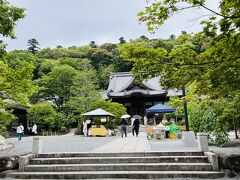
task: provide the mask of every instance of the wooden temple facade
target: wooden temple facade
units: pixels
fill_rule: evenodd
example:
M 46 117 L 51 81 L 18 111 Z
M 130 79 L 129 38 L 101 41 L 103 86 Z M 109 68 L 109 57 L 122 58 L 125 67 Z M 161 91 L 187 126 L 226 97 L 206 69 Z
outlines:
M 175 90 L 168 90 L 161 86 L 160 85 L 160 77 L 155 77 L 151 79 L 141 81 L 137 78 L 128 72 L 118 72 L 116 73 L 111 73 L 110 78 L 109 85 L 107 90 L 104 95 L 104 99 L 110 99 L 114 102 L 122 103 L 127 109 L 127 113 L 132 116 L 135 115 L 139 115 L 143 117 L 146 115 L 146 109 L 154 105 L 159 103 L 164 104 L 168 101 L 170 96 L 182 96 L 182 92 Z

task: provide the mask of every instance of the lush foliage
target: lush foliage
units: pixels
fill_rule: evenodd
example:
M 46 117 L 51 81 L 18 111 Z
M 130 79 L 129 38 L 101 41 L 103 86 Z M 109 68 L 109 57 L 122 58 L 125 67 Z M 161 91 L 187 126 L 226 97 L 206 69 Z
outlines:
M 14 33 L 14 29 L 16 25 L 16 22 L 21 19 L 25 16 L 24 13 L 24 9 L 15 7 L 10 5 L 9 4 L 6 0 L 1 0 L 0 3 L 0 33 L 1 35 L 6 37 L 15 38 Z
M 116 116 L 115 119 L 116 120 L 115 123 L 117 126 L 120 122 L 120 117 L 125 114 L 126 114 L 126 108 L 121 104 L 114 102 L 108 101 L 102 100 L 104 99 L 100 99 L 98 100 L 97 100 L 91 104 L 90 109 L 93 110 L 100 108 L 106 111 L 111 113 Z
M 86 46 L 78 47 L 74 46 L 65 48 L 59 45 L 55 48 L 40 49 L 38 41 L 34 39 L 28 40 L 28 50 L 5 52 L 5 44 L 0 39 L 0 110 L 5 109 L 10 106 L 24 106 L 29 105 L 29 100 L 33 105 L 29 110 L 29 117 L 32 122 L 37 122 L 42 129 L 53 129 L 64 132 L 69 127 L 81 121 L 81 114 L 87 111 L 99 108 L 106 110 L 116 115 L 116 122 L 108 125 L 113 128 L 118 124 L 120 116 L 126 113 L 124 106 L 110 101 L 101 100 L 101 91 L 107 90 L 110 72 L 132 71 L 141 78 L 149 78 L 158 74 L 161 78 L 161 83 L 164 87 L 181 89 L 185 85 L 188 96 L 184 98 L 171 97 L 169 105 L 177 108 L 176 116 L 183 118 L 183 110 L 182 105 L 185 100 L 189 103 L 189 116 L 191 128 L 197 132 L 201 131 L 208 132 L 213 139 L 221 146 L 227 139 L 227 133 L 232 122 L 239 121 L 240 100 L 239 96 L 240 82 L 240 35 L 239 31 L 240 21 L 239 14 L 240 6 L 238 1 L 222 0 L 219 5 L 219 12 L 214 11 L 205 6 L 205 0 L 194 1 L 190 0 L 165 0 L 161 1 L 149 1 L 150 5 L 143 12 L 139 12 L 139 20 L 146 23 L 150 31 L 156 30 L 157 26 L 162 25 L 168 19 L 177 12 L 193 8 L 203 8 L 214 13 L 208 20 L 202 21 L 203 31 L 196 34 L 189 34 L 184 31 L 178 37 L 172 34 L 168 39 L 150 39 L 143 35 L 137 39 L 128 42 L 121 36 L 118 44 L 106 43 L 98 46 L 93 40 Z M 8 1 L 2 0 L 0 4 L 0 36 L 14 38 L 13 30 L 18 20 L 24 17 L 24 10 L 9 5 Z M 14 118 L 10 111 L 1 111 L 0 118 L 1 122 L 0 133 L 4 133 L 6 125 Z M 43 103 L 47 101 L 51 101 L 52 105 Z
M 13 119 L 15 119 L 15 117 L 11 114 L 12 113 L 3 109 L 0 109 L 0 135 L 5 136 L 6 138 L 7 134 L 7 131 L 6 133 L 7 128 L 6 128 Z
M 214 11 L 205 5 L 205 0 L 194 1 L 190 0 L 182 0 L 178 1 L 172 0 L 165 0 L 163 1 L 149 1 L 150 5 L 143 11 L 138 14 L 140 22 L 145 22 L 150 32 L 154 31 L 173 15 L 180 11 L 191 9 L 196 9 L 203 8 L 213 13 L 208 20 L 202 21 L 203 31 L 194 35 L 183 31 L 181 36 L 177 38 L 171 34 L 170 39 L 175 42 L 169 52 L 164 46 L 159 48 L 153 47 L 148 47 L 141 44 L 124 44 L 120 49 L 122 53 L 121 57 L 128 60 L 133 63 L 133 68 L 132 72 L 139 75 L 144 78 L 148 78 L 157 75 L 161 76 L 161 83 L 164 87 L 181 89 L 183 87 L 191 88 L 193 94 L 185 98 L 171 98 L 170 104 L 181 109 L 175 114 L 182 116 L 183 112 L 181 107 L 184 100 L 189 101 L 191 108 L 190 112 L 191 126 L 196 131 L 206 131 L 214 137 L 216 142 L 220 145 L 227 141 L 227 133 L 229 129 L 229 123 L 239 118 L 236 112 L 239 108 L 239 103 L 236 103 L 239 96 L 240 82 L 240 55 L 239 51 L 240 47 L 240 35 L 239 31 L 240 23 L 240 12 L 239 14 L 240 5 L 238 1 L 232 1 L 224 0 L 219 2 L 219 12 Z M 202 102 L 197 102 L 204 97 L 207 101 L 208 106 L 204 106 Z
M 220 146 L 224 145 L 224 143 L 228 141 L 228 133 L 230 126 L 230 124 L 229 119 L 222 118 L 222 112 L 223 112 L 225 108 L 226 101 L 222 100 L 223 101 L 219 100 L 215 101 L 214 99 L 214 101 L 197 103 L 198 104 L 193 105 L 191 104 L 189 109 L 189 117 L 190 127 L 192 128 L 194 132 L 205 132 L 209 134 L 210 139 L 214 141 Z
M 54 129 L 57 117 L 57 113 L 55 109 L 53 108 L 51 104 L 47 103 L 41 103 L 33 105 L 31 108 L 28 109 L 28 118 L 29 122 L 34 123 L 35 123 L 38 125 L 38 129 L 41 130 L 45 130 Z

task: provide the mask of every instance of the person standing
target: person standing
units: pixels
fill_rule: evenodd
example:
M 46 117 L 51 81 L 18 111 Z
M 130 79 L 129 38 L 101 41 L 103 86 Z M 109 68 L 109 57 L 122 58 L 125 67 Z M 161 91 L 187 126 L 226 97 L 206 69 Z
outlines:
M 23 133 L 24 132 L 24 128 L 22 124 L 21 122 L 17 128 L 17 131 L 18 141 L 21 142 Z
M 124 133 L 126 138 L 127 136 L 126 127 L 127 123 L 126 119 L 122 119 L 120 125 L 120 130 L 122 138 L 123 138 Z
M 136 133 L 136 137 L 137 137 L 139 133 L 139 129 L 140 123 L 139 119 L 135 119 L 133 123 L 133 137 L 134 135 L 134 131 Z
M 37 126 L 34 122 L 34 124 L 32 128 L 32 134 L 35 135 L 37 134 Z
M 86 121 L 88 120 L 84 120 L 83 123 L 83 133 L 86 138 L 88 134 L 87 122 Z

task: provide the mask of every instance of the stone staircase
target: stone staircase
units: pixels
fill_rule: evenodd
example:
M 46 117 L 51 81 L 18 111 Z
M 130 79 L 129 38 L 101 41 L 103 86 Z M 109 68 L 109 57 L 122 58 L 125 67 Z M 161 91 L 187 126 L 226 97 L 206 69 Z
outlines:
M 24 167 L 24 171 L 20 172 L 12 172 L 7 175 L 9 178 L 32 179 L 116 179 L 122 178 L 127 179 L 147 179 L 170 178 L 206 178 L 210 179 L 219 178 L 224 176 L 223 172 L 213 171 L 213 166 L 208 162 L 208 158 L 201 152 L 133 152 L 131 153 L 64 153 L 40 154 L 29 162 L 30 163 Z

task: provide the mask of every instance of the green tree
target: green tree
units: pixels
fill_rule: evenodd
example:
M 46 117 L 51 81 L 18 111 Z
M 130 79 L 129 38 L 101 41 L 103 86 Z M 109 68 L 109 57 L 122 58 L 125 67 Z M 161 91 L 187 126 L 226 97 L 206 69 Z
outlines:
M 89 45 L 93 48 L 97 48 L 97 43 L 96 45 L 95 41 L 91 41 Z
M 9 104 L 4 101 L 6 99 L 10 99 L 19 103 L 26 103 L 28 93 L 32 90 L 30 84 L 31 76 L 32 68 L 30 64 L 26 63 L 26 67 L 23 67 L 23 64 L 20 63 L 19 67 L 15 68 L 14 70 L 7 65 L 6 62 L 3 62 L 6 53 L 5 49 L 7 45 L 1 40 L 0 41 L 0 98 L 0 135 L 6 136 L 6 127 L 14 118 L 10 111 L 6 111 L 5 109 Z M 0 0 L 0 36 L 5 37 L 9 37 L 13 40 L 15 38 L 14 31 L 17 21 L 25 17 L 24 9 L 15 7 L 11 5 L 5 0 Z M 24 85 L 26 85 L 26 87 L 31 89 L 26 91 L 27 92 L 21 91 L 25 88 Z M 26 79 L 24 76 L 25 73 Z M 23 84 L 20 83 L 23 82 Z
M 126 39 L 125 41 L 124 37 L 120 37 L 119 40 L 120 42 L 118 43 L 122 44 L 126 43 Z
M 74 78 L 77 74 L 76 70 L 72 67 L 68 65 L 61 65 L 53 68 L 52 71 L 38 80 L 38 85 L 40 86 L 40 90 L 38 92 L 39 98 L 42 98 L 46 100 L 51 100 L 56 108 L 59 110 L 61 110 L 64 108 L 65 104 L 69 99 L 71 96 L 71 87 L 73 84 Z
M 32 54 L 36 54 L 40 49 L 39 46 L 39 42 L 35 39 L 29 39 L 27 43 L 28 49 L 28 51 L 32 53 Z
M 126 108 L 121 104 L 114 102 L 108 101 L 102 100 L 104 99 L 100 99 L 93 102 L 92 103 L 90 107 L 90 110 L 94 110 L 100 108 L 115 115 L 116 117 L 116 125 L 119 125 L 120 121 L 120 117 L 125 114 L 126 114 Z
M 108 86 L 109 82 L 109 78 L 111 73 L 114 72 L 115 72 L 115 68 L 114 65 L 110 65 L 106 67 L 102 66 L 100 66 L 99 71 L 99 80 L 100 88 L 104 89 L 106 90 Z
M 29 121 L 29 122 L 38 124 L 37 125 L 39 130 L 47 130 L 54 129 L 55 127 L 55 122 L 57 117 L 57 113 L 54 108 L 53 108 L 51 104 L 47 103 L 40 103 L 34 105 L 26 111 L 28 112 L 27 117 Z
M 25 14 L 24 15 L 24 10 L 23 8 L 19 8 L 12 6 L 5 0 L 1 0 L 0 3 L 0 34 L 4 37 L 9 37 L 13 39 L 14 37 L 15 39 L 14 33 L 14 29 L 16 25 L 16 22 L 21 19 L 24 18 Z
M 173 34 L 171 34 L 170 37 L 170 39 L 175 39 L 177 37 Z
M 4 136 L 5 138 L 7 135 L 7 125 L 9 125 L 11 121 L 15 119 L 15 116 L 10 112 L 12 111 L 6 111 L 5 109 L 1 109 L 3 108 L 0 104 L 0 135 Z
M 107 66 L 113 63 L 114 57 L 113 53 L 108 51 L 108 50 L 100 48 L 94 48 L 88 51 L 88 58 L 91 62 L 93 66 L 97 71 L 101 65 Z
M 224 110 L 224 105 L 226 101 L 222 99 L 218 100 L 209 100 L 201 102 L 196 104 L 196 103 L 192 106 L 190 106 L 189 117 L 190 126 L 194 131 L 195 132 L 205 132 L 209 134 L 211 140 L 215 141 L 216 142 L 218 146 L 222 146 L 229 140 L 228 136 L 229 126 L 230 124 L 228 120 L 222 118 L 222 113 Z
M 2 61 L 0 61 L 0 72 L 1 76 L 0 81 L 0 85 L 1 93 L 2 93 L 6 94 L 6 98 L 11 99 L 17 103 L 18 104 L 27 104 L 28 102 L 28 97 L 35 91 L 35 87 L 33 84 L 32 80 L 33 74 L 32 74 L 34 67 L 33 65 L 27 62 L 22 62 L 15 68 L 14 69 L 9 67 Z
M 26 62 L 30 63 L 35 66 L 37 61 L 37 60 L 36 56 L 35 56 L 27 51 L 23 50 L 13 50 L 15 51 L 8 52 L 5 57 L 5 62 L 10 66 L 8 67 L 14 68 L 18 66 L 20 66 L 18 65 L 22 63 L 20 62 Z
M 144 39 L 149 40 L 149 38 L 144 35 L 143 35 L 139 37 L 141 38 L 139 39 Z
M 154 31 L 155 28 L 164 24 L 164 22 L 172 16 L 180 11 L 183 11 L 191 8 L 194 9 L 204 9 L 212 13 L 212 17 L 210 18 L 218 16 L 220 20 L 218 22 L 220 28 L 224 33 L 229 32 L 233 30 L 237 30 L 239 27 L 240 23 L 239 6 L 240 6 L 238 1 L 231 1 L 229 0 L 219 1 L 219 10 L 220 12 L 215 11 L 206 6 L 206 0 L 182 0 L 178 1 L 172 0 L 165 0 L 163 1 L 155 1 L 150 4 L 150 6 L 146 7 L 145 10 L 138 13 L 139 19 L 141 22 L 145 22 L 147 24 L 149 31 Z
M 85 60 L 82 65 L 82 70 L 78 72 L 73 81 L 73 85 L 71 87 L 71 97 L 68 103 L 68 108 L 69 106 L 70 110 L 76 113 L 80 114 L 88 110 L 90 106 L 90 103 L 94 101 L 99 98 L 100 98 L 100 94 L 98 90 L 98 83 L 97 74 L 95 70 L 92 67 L 89 61 Z

